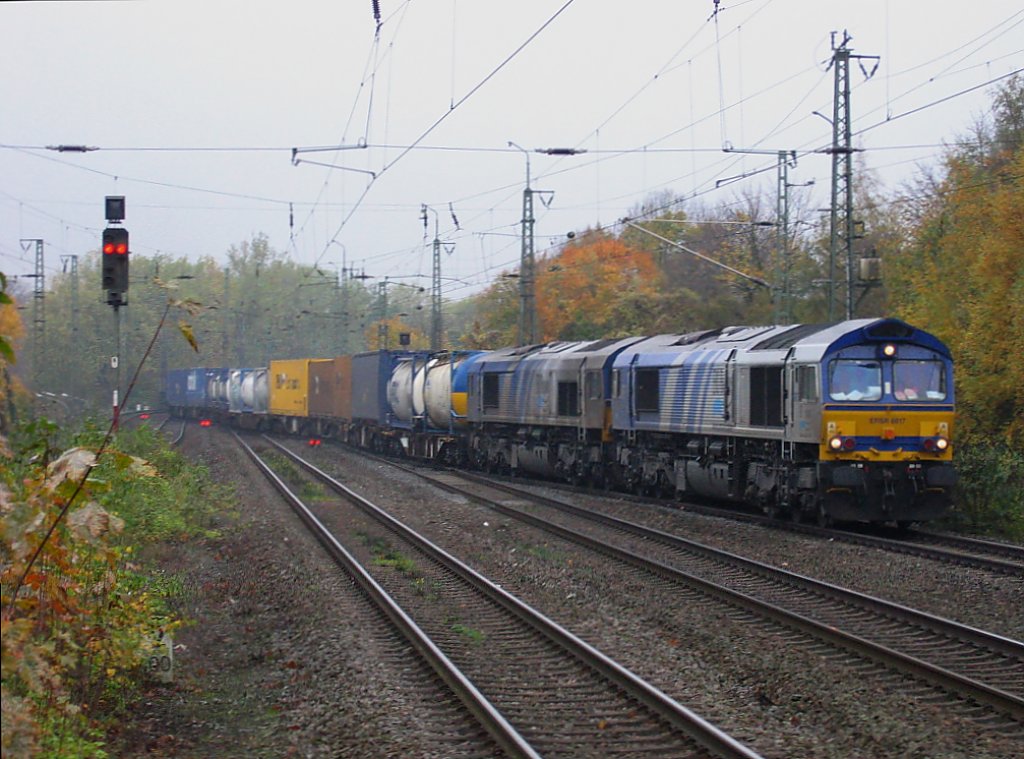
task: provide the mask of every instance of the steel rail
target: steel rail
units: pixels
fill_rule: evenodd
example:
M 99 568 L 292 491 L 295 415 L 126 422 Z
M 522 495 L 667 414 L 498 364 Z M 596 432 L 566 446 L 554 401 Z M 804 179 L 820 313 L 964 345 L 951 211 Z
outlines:
M 957 629 L 970 639 L 982 640 L 997 650 L 1016 656 L 1024 655 L 1024 644 L 894 604 L 788 572 L 691 541 L 605 515 L 598 515 L 591 511 L 463 472 L 452 472 L 445 475 L 428 474 L 400 465 L 395 465 L 446 490 L 471 498 L 507 515 L 675 581 L 679 581 L 781 623 L 801 630 L 859 655 L 866 656 L 887 666 L 922 679 L 947 691 L 952 690 L 1007 714 L 1018 721 L 1024 722 L 1024 699 L 1015 695 L 866 639 L 843 631 L 741 592 L 725 587 L 684 571 L 625 550 L 502 503 L 488 499 L 443 480 L 444 476 L 465 478 L 483 485 L 531 499 L 650 538 L 665 540 L 683 547 L 740 562 L 758 570 L 787 576 L 797 581 L 835 588 L 852 598 L 861 597 L 881 604 L 895 613 L 901 610 L 920 616 L 920 620 Z
M 758 754 L 703 718 L 539 612 L 495 584 L 458 559 L 417 533 L 314 465 L 271 438 L 264 436 L 267 441 L 295 462 L 319 478 L 337 492 L 346 496 L 430 556 L 446 565 L 468 582 L 487 593 L 488 597 L 599 672 L 667 721 L 671 725 L 690 736 L 696 743 L 719 756 L 740 759 L 754 759 Z
M 490 702 L 405 612 L 308 508 L 237 433 L 231 432 L 239 444 L 307 526 L 336 562 L 340 564 L 386 615 L 472 714 L 483 726 L 501 748 L 512 756 L 539 759 L 540 755 L 532 747 Z

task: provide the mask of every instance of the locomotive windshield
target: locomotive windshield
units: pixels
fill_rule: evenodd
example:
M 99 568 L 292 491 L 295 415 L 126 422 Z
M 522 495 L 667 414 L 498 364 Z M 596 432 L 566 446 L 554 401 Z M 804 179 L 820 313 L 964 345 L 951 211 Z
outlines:
M 878 401 L 882 396 L 882 382 L 881 363 L 873 360 L 836 360 L 831 363 L 829 375 L 830 399 L 842 401 Z
M 943 400 L 947 397 L 944 366 L 941 362 L 929 360 L 917 360 L 909 361 L 902 360 L 894 362 L 893 373 L 893 392 L 895 397 L 900 400 Z

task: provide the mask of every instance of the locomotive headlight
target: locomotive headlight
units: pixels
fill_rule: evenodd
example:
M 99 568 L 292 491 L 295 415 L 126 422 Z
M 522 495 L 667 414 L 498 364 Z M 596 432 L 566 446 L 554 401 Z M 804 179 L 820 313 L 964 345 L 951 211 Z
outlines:
M 885 344 L 882 349 L 882 353 L 885 357 L 890 358 L 894 357 L 896 354 L 896 346 L 893 344 Z
M 835 436 L 830 439 L 829 443 L 829 447 L 834 451 L 839 451 L 843 446 L 843 439 L 839 436 Z
M 935 441 L 935 446 L 937 450 L 941 451 L 945 451 L 949 446 L 949 442 L 947 438 L 943 437 L 938 437 Z

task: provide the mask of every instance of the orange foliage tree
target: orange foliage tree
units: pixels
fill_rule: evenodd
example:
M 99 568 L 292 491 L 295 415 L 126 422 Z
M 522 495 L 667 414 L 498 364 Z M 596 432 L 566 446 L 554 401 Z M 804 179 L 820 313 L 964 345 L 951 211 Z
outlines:
M 15 360 L 15 347 L 24 333 L 24 327 L 15 302 L 6 292 L 6 279 L 0 271 L 0 435 L 7 433 L 14 416 L 14 396 L 19 387 L 16 380 L 10 372 L 10 366 Z
M 382 340 L 381 329 L 381 321 L 372 322 L 364 331 L 364 337 L 368 350 L 397 349 L 426 350 L 430 344 L 430 338 L 422 331 L 406 323 L 401 316 L 396 315 L 384 320 L 383 324 L 386 328 L 386 346 Z M 400 336 L 403 332 L 410 335 L 410 341 L 408 345 L 400 345 Z
M 540 261 L 537 268 L 536 293 L 538 324 L 542 340 L 568 339 L 590 339 L 640 334 L 646 331 L 652 305 L 657 300 L 661 276 L 650 252 L 631 247 L 620 239 L 601 232 L 588 232 L 579 239 L 565 246 L 557 256 Z

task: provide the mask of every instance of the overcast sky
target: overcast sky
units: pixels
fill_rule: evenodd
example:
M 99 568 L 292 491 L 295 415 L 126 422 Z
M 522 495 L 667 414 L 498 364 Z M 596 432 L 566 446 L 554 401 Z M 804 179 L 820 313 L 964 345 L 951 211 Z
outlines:
M 223 259 L 226 249 L 261 232 L 296 261 L 331 271 L 347 266 L 429 287 L 434 224 L 450 249 L 442 261 L 446 298 L 462 298 L 518 263 L 522 192 L 526 176 L 527 149 L 534 189 L 555 191 L 537 200 L 537 250 L 557 245 L 570 230 L 612 224 L 653 193 L 668 191 L 713 208 L 751 190 L 774 194 L 774 170 L 717 188 L 716 181 L 775 164 L 772 155 L 725 155 L 721 147 L 800 151 L 790 182 L 816 184 L 800 191 L 809 209 L 828 203 L 830 158 L 810 151 L 829 144 L 832 108 L 831 33 L 848 29 L 854 54 L 881 56 L 876 72 L 870 58 L 851 64 L 853 129 L 863 162 L 891 189 L 931 163 L 988 108 L 995 82 L 1024 66 L 1024 4 L 999 0 L 966 3 L 949 0 L 720 0 L 689 0 L 621 2 L 610 0 L 379 0 L 379 32 L 372 0 L 141 0 L 137 2 L 0 2 L 0 269 L 11 276 L 33 272 L 34 258 L 20 240 L 43 238 L 48 276 L 61 269 L 61 256 L 94 253 L 103 227 L 103 196 L 125 195 L 133 253 Z M 553 146 L 588 151 L 582 155 L 554 157 L 532 151 Z M 61 144 L 100 148 L 83 154 L 44 149 Z M 420 214 L 423 203 L 430 205 L 427 243 Z M 347 150 L 314 153 L 304 148 L 340 145 Z

